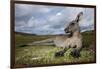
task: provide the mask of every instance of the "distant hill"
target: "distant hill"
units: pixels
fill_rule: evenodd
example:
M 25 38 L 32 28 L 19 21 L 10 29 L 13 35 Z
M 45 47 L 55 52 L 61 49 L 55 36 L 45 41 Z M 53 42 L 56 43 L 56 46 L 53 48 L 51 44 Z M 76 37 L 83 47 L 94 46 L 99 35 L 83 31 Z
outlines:
M 37 34 L 26 33 L 20 32 L 15 32 L 15 34 L 21 35 L 25 35 L 34 36 Z
M 41 35 L 40 35 L 29 33 L 20 32 L 16 32 L 14 33 L 18 35 L 31 36 L 43 36 Z M 81 32 L 83 36 L 84 35 L 89 34 L 91 34 L 89 33 L 94 34 L 94 30 L 90 30 L 92 31 L 87 31 Z M 55 33 L 55 35 L 42 35 L 44 36 L 56 36 L 56 35 Z M 62 36 L 65 35 L 69 35 L 67 34 L 57 34 L 58 35 Z
M 95 34 L 95 31 L 93 30 L 89 31 L 82 32 L 82 34 Z

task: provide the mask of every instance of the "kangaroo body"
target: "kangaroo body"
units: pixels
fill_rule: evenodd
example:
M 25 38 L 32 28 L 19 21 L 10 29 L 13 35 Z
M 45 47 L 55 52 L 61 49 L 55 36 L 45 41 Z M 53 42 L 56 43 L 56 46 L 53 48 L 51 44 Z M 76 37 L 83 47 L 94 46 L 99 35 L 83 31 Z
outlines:
M 60 36 L 61 35 L 57 36 L 54 38 L 50 38 L 45 40 L 39 41 L 34 42 L 27 45 L 36 45 L 36 44 L 40 45 L 38 44 L 42 45 L 40 44 L 47 45 L 54 45 L 58 47 L 62 47 L 64 48 L 67 47 L 65 48 L 74 47 L 76 45 L 78 45 L 76 46 L 81 45 L 82 41 L 81 43 L 82 39 L 82 38 L 81 34 L 79 37 L 79 35 L 77 36 L 73 36 L 69 37 L 68 35 L 64 35 Z M 81 44 L 79 44 L 79 43 L 80 43 Z
M 54 39 L 52 40 L 54 40 L 54 44 L 58 47 L 68 48 L 73 47 L 76 45 L 78 46 L 81 45 L 82 41 L 81 43 L 82 39 L 82 36 L 81 35 L 79 36 L 70 36 L 72 37 L 65 36 L 61 36 L 57 37 Z

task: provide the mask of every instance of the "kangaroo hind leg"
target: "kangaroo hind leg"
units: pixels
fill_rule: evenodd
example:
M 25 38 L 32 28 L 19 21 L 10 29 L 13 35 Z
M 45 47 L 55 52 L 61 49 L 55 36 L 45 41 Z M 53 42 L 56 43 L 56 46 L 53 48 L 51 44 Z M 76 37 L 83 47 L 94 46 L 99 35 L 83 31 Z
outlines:
M 63 48 L 63 50 L 61 50 L 55 53 L 55 57 L 64 56 L 64 54 L 67 50 L 67 48 Z
M 81 56 L 80 53 L 80 48 L 77 48 L 77 46 L 74 46 L 72 49 L 71 54 L 70 52 L 71 56 L 74 56 L 72 57 L 77 58 Z

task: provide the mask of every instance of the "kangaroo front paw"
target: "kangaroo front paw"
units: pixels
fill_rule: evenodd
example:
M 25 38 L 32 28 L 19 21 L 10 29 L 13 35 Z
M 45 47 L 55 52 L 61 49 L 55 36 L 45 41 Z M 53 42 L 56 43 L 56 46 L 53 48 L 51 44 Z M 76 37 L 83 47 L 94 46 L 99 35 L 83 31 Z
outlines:
M 81 57 L 80 56 L 80 52 L 77 50 L 75 50 L 71 52 L 71 55 L 75 58 Z
M 58 51 L 60 52 L 56 52 L 55 55 L 56 57 L 60 56 L 64 56 L 64 51 Z

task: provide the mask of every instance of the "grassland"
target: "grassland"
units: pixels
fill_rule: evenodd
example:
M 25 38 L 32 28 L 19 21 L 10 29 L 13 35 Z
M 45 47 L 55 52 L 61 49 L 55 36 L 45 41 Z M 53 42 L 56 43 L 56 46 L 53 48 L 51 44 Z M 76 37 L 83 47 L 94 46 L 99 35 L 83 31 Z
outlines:
M 25 35 L 15 34 L 15 57 L 16 57 L 15 60 L 15 67 L 28 66 L 44 65 L 59 64 L 63 64 L 78 63 L 82 63 L 95 62 L 95 40 L 93 31 L 91 32 L 86 32 L 82 33 L 83 37 L 83 48 L 81 52 L 81 56 L 79 58 L 75 58 L 70 55 L 70 49 L 65 53 L 63 57 L 56 57 L 54 56 L 55 52 L 59 51 L 60 50 L 62 49 L 54 46 L 49 46 L 51 45 L 47 46 L 42 45 L 38 46 L 39 45 L 20 47 L 20 45 L 26 44 L 31 42 L 45 39 L 51 37 L 55 37 L 53 36 L 38 36 L 34 35 L 34 36 Z

